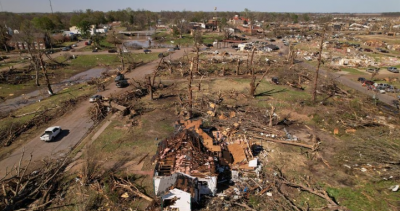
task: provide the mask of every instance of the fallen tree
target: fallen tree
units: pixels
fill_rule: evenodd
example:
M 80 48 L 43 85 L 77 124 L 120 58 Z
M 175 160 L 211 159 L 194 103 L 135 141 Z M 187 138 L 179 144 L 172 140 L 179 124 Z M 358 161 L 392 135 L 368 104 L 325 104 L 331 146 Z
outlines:
M 0 209 L 5 211 L 18 210 L 43 210 L 59 198 L 57 196 L 62 195 L 64 190 L 62 185 L 63 177 L 63 171 L 68 164 L 70 160 L 66 157 L 58 160 L 46 161 L 38 168 L 30 170 L 30 166 L 32 158 L 32 154 L 27 165 L 23 166 L 22 162 L 25 155 L 24 151 L 18 164 L 8 171 L 7 171 L 5 176 L 0 180 L 0 185 L 3 189 L 0 193 Z

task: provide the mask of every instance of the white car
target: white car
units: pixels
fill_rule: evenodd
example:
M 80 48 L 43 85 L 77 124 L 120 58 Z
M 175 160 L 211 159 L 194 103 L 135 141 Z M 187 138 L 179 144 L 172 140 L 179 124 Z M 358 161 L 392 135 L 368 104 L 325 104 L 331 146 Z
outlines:
M 55 126 L 47 128 L 40 138 L 43 141 L 47 141 L 45 142 L 52 141 L 61 131 L 61 127 L 59 126 Z

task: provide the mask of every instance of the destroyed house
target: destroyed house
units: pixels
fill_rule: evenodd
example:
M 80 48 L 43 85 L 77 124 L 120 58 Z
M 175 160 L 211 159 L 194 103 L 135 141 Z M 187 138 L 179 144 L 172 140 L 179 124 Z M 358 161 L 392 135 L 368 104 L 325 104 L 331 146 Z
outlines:
M 253 143 L 244 136 L 240 136 L 228 138 L 228 131 L 220 131 L 215 128 L 209 129 L 205 129 L 201 127 L 202 121 L 198 120 L 177 121 L 178 132 L 173 136 L 164 140 L 159 143 L 157 153 L 153 160 L 156 164 L 154 176 L 153 178 L 155 194 L 161 198 L 163 210 L 190 210 L 192 203 L 198 204 L 204 195 L 210 195 L 215 196 L 217 191 L 217 179 L 229 181 L 230 177 L 234 182 L 238 182 L 249 177 L 258 177 L 261 168 L 256 157 L 252 154 Z M 236 129 L 240 126 L 235 124 L 232 130 Z
M 169 176 L 176 172 L 184 173 L 188 175 L 195 176 L 210 176 L 215 174 L 215 168 L 213 155 L 209 152 L 207 150 L 193 131 L 187 130 L 183 130 L 171 138 L 165 140 L 159 143 L 156 160 L 156 172 L 158 176 Z
M 153 177 L 155 194 L 168 201 L 164 204 L 171 204 L 171 197 L 179 193 L 183 194 L 185 199 L 188 192 L 190 195 L 190 202 L 199 202 L 201 195 L 215 195 L 217 188 L 217 176 L 215 169 L 214 157 L 213 156 L 202 143 L 199 137 L 192 131 L 184 129 L 180 131 L 172 137 L 164 140 L 159 143 L 158 150 L 155 159 L 156 164 L 154 178 Z M 188 202 L 176 201 L 168 207 L 180 206 Z M 178 209 L 179 210 L 185 210 L 184 208 Z M 184 194 L 180 191 L 186 192 Z

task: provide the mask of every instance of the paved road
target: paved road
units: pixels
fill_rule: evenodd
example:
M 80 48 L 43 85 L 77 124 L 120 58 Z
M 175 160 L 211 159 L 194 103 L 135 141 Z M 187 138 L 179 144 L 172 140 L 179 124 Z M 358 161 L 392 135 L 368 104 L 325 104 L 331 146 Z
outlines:
M 325 76 L 329 75 L 335 80 L 340 83 L 344 85 L 360 92 L 367 95 L 372 96 L 370 97 L 376 96 L 379 100 L 380 101 L 390 106 L 393 106 L 393 101 L 397 99 L 387 94 L 380 94 L 368 89 L 367 88 L 362 86 L 359 82 L 350 79 L 350 78 L 346 77 L 346 75 L 339 72 L 331 72 L 320 68 L 320 74 L 321 76 Z M 316 67 L 308 63 L 304 62 L 301 65 L 307 69 L 315 71 Z
M 7 167 L 9 169 L 18 162 L 24 149 L 26 155 L 32 154 L 32 159 L 33 163 L 41 161 L 44 157 L 51 157 L 56 158 L 66 153 L 84 138 L 88 131 L 94 125 L 87 113 L 87 111 L 91 104 L 85 101 L 77 105 L 75 110 L 59 119 L 54 125 L 61 126 L 63 130 L 61 135 L 53 142 L 47 143 L 40 140 L 39 136 L 34 137 L 30 140 L 28 140 L 21 147 L 14 151 L 8 156 L 0 162 L 0 178 L 5 175 Z M 127 78 L 143 79 L 146 74 L 150 74 L 157 67 L 159 60 L 156 60 L 145 65 L 139 67 L 126 75 Z M 115 93 L 121 93 L 130 88 L 118 89 L 115 84 L 111 84 L 106 87 L 106 91 L 98 93 L 104 96 L 108 96 Z M 185 54 L 183 49 L 172 54 L 172 59 L 176 59 L 181 57 Z M 25 156 L 24 160 L 25 164 L 30 156 Z

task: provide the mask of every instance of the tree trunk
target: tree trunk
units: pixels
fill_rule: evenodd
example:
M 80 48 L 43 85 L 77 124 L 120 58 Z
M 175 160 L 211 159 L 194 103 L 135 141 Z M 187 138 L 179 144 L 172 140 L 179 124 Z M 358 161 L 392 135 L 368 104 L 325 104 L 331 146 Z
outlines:
M 28 44 L 28 50 L 27 48 L 29 55 L 30 53 L 31 59 L 31 63 L 33 64 L 35 71 L 35 82 L 37 86 L 40 86 L 39 79 L 39 68 L 37 66 L 37 59 L 33 54 L 30 48 L 30 44 Z
M 197 44 L 196 45 L 196 70 L 199 74 L 199 48 Z
M 51 86 L 50 82 L 45 65 L 42 58 L 42 53 L 41 55 L 40 49 L 38 54 L 40 63 L 45 79 L 48 91 L 48 92 L 50 95 L 54 95 L 54 93 Z
M 249 53 L 249 51 L 247 55 L 246 70 L 247 68 L 246 72 L 248 75 L 249 71 L 249 55 L 250 57 Z
M 250 65 L 251 63 L 250 71 L 252 78 L 250 84 L 250 96 L 253 96 L 254 98 L 256 87 L 255 83 L 256 77 L 254 71 L 253 63 L 253 59 L 255 48 L 253 48 L 251 56 L 251 60 Z
M 256 88 L 255 83 L 255 77 L 253 77 L 251 82 L 250 83 L 250 92 L 249 95 L 254 97 Z
M 153 88 L 151 84 L 151 78 L 152 77 L 148 76 L 148 88 L 150 95 L 150 99 L 153 100 Z
M 318 80 L 320 66 L 321 62 L 321 58 L 322 54 L 324 40 L 325 34 L 325 28 L 324 28 L 320 44 L 319 54 L 318 59 L 318 65 L 316 70 L 316 74 L 314 82 L 314 87 L 312 99 L 315 104 L 316 101 L 316 96 Z
M 161 65 L 164 58 L 163 57 L 161 58 L 160 59 L 158 66 L 157 66 L 155 71 L 154 72 L 151 85 L 154 86 L 155 82 L 155 79 L 157 75 L 159 69 Z
M 251 67 L 250 68 L 252 73 L 250 74 L 254 75 L 254 69 L 253 62 L 254 54 L 256 49 L 255 46 L 252 50 L 251 58 L 250 63 Z
M 188 91 L 188 108 L 189 106 L 188 111 L 189 119 L 192 118 L 193 99 L 192 90 L 192 89 L 191 85 L 192 87 L 193 72 L 194 58 L 192 58 L 192 60 L 189 74 Z
M 125 65 L 122 51 L 122 48 L 120 48 L 119 56 L 120 56 L 121 63 L 122 67 L 122 71 L 126 70 L 125 69 Z M 123 48 L 123 45 L 122 46 Z
M 271 105 L 271 111 L 269 115 L 270 116 L 269 123 L 269 127 L 272 127 L 273 125 L 273 116 L 275 115 L 273 115 L 275 112 L 275 107 Z
M 236 76 L 237 76 L 241 73 L 239 73 L 240 69 L 240 59 L 238 59 L 237 64 Z

